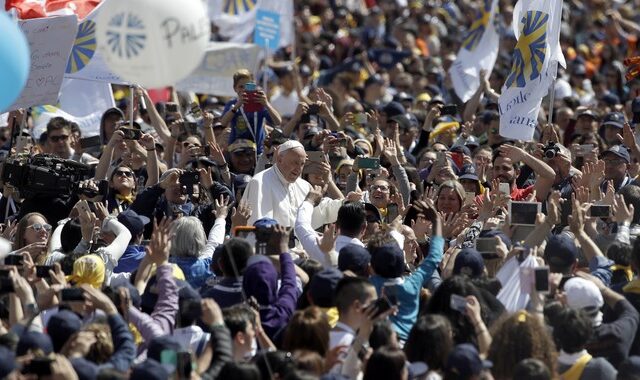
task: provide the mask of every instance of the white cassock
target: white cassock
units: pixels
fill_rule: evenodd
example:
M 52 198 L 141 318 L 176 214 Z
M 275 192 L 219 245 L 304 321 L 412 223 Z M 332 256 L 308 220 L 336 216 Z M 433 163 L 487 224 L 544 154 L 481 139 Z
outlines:
M 252 225 L 257 220 L 266 217 L 274 219 L 282 226 L 290 227 L 294 226 L 298 209 L 304 201 L 311 188 L 310 184 L 301 178 L 292 183 L 287 182 L 281 173 L 277 168 L 277 164 L 268 169 L 256 174 L 247 185 L 243 197 L 243 201 L 247 203 L 252 209 L 252 214 L 248 221 L 248 225 Z

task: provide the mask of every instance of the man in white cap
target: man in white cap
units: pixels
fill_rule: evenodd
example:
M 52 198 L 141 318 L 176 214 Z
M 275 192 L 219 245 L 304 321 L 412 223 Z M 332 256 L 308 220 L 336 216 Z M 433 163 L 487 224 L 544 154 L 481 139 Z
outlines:
M 586 348 L 589 353 L 595 357 L 605 357 L 615 368 L 627 358 L 637 330 L 639 319 L 638 311 L 620 294 L 607 287 L 595 277 L 584 273 L 579 273 L 579 277 L 570 278 L 565 284 L 563 289 L 567 306 L 574 309 L 584 310 L 591 319 L 593 327 L 593 336 Z M 610 310 L 606 321 L 603 321 L 603 315 L 601 309 L 605 303 L 609 306 Z
M 270 168 L 255 175 L 248 184 L 244 193 L 243 199 L 253 210 L 247 224 L 252 225 L 256 220 L 266 217 L 274 219 L 282 226 L 290 227 L 294 225 L 298 208 L 304 201 L 311 187 L 309 183 L 301 178 L 307 156 L 302 144 L 295 140 L 288 140 L 277 148 L 275 159 L 275 165 Z

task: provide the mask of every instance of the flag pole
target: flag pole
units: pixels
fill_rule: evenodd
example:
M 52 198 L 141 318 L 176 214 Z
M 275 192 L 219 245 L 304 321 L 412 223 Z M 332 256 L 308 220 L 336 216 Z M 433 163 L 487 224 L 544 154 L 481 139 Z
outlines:
M 133 129 L 134 128 L 133 124 L 134 114 L 134 100 L 135 96 L 134 95 L 134 90 L 135 88 L 133 84 L 131 85 L 130 86 L 130 120 L 129 125 L 130 123 L 130 128 Z
M 263 71 L 263 89 L 264 93 L 268 96 L 268 91 L 267 84 L 268 86 L 267 78 L 267 74 L 266 76 L 268 66 L 270 51 L 270 43 L 269 39 L 266 39 L 265 55 Z
M 552 124 L 553 120 L 553 116 L 555 97 L 555 86 L 557 78 L 558 65 L 557 62 L 554 62 L 555 67 L 554 78 L 551 84 L 549 89 L 550 93 L 549 95 L 550 103 L 548 113 L 548 124 Z

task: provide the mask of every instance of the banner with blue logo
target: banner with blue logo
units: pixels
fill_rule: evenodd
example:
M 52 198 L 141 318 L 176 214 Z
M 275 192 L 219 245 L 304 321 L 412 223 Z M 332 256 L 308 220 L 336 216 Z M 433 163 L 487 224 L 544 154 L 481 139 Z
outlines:
M 468 101 L 478 89 L 480 85 L 480 71 L 483 70 L 489 75 L 493 69 L 498 53 L 500 38 L 495 23 L 495 16 L 498 11 L 498 0 L 483 0 L 482 6 L 477 12 L 476 18 L 470 27 L 456 58 L 449 71 L 453 86 L 457 96 L 464 102 Z
M 514 9 L 514 21 L 518 26 L 518 40 L 513 56 L 511 70 L 505 81 L 499 101 L 500 117 L 500 135 L 506 138 L 531 141 L 538 123 L 538 115 L 542 99 L 548 94 L 550 86 L 555 79 L 558 64 L 564 64 L 564 59 L 559 42 L 559 38 L 563 4 L 562 0 L 534 0 L 519 4 Z

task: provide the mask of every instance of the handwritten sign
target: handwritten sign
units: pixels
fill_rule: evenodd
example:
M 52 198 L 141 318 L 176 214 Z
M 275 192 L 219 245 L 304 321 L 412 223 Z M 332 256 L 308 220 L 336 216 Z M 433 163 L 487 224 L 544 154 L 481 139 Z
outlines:
M 20 21 L 19 25 L 28 40 L 31 53 L 31 65 L 28 80 L 20 96 L 9 109 L 25 108 L 36 105 L 53 104 L 57 102 L 58 96 L 68 59 L 77 29 L 77 18 L 75 14 L 66 16 L 52 17 Z
M 235 96 L 236 94 L 233 88 L 233 75 L 236 70 L 241 69 L 247 69 L 252 72 L 256 71 L 258 60 L 259 46 L 252 44 L 230 43 L 210 43 L 204 58 L 199 67 L 188 77 L 180 82 L 175 86 L 178 91 L 191 91 L 199 93 L 222 96 Z

